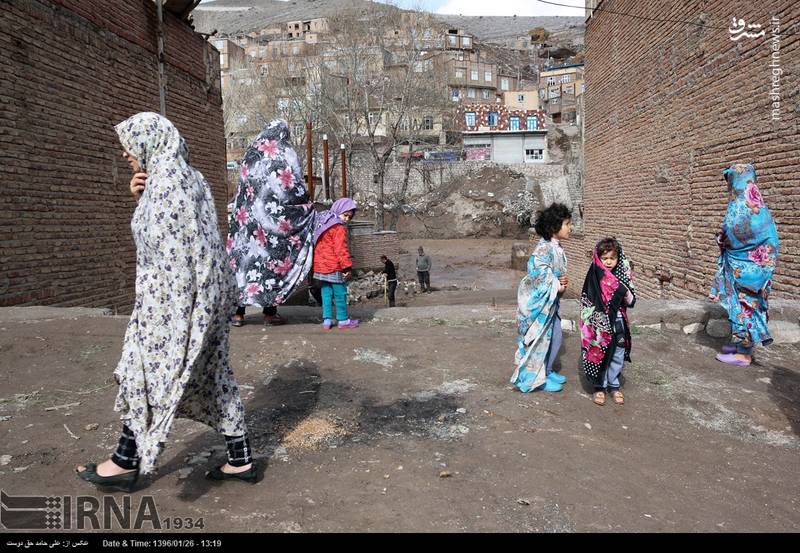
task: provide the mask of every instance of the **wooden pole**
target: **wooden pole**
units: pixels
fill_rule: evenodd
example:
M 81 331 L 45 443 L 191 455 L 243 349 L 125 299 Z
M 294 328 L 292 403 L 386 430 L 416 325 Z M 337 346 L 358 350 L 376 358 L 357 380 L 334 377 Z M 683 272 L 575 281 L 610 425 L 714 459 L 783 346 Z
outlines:
M 342 172 L 342 197 L 348 197 L 347 184 L 346 159 L 346 148 L 345 144 L 341 144 L 340 148 L 340 152 Z
M 306 145 L 307 153 L 306 151 L 307 163 L 307 188 L 312 205 L 315 199 L 314 191 L 313 170 L 313 140 L 312 125 L 311 121 L 306 121 Z
M 323 134 L 323 188 L 324 186 L 326 200 L 331 200 L 331 194 L 329 180 L 329 160 L 328 139 L 327 134 Z

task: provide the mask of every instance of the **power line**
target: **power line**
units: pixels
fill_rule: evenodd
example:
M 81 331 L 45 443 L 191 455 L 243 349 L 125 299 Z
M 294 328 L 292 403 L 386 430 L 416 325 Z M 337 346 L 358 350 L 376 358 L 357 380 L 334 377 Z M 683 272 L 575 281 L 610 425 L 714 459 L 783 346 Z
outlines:
M 592 15 L 596 12 L 600 12 L 629 17 L 636 19 L 666 23 L 680 23 L 688 25 L 693 25 L 701 28 L 723 30 L 730 30 L 730 28 L 703 24 L 691 21 L 687 21 L 675 19 L 667 19 L 655 18 L 624 12 L 612 11 L 601 6 L 593 8 L 587 8 L 584 6 L 578 6 L 560 3 L 549 0 L 536 0 L 537 2 L 557 6 L 584 10 L 588 9 L 592 9 Z M 781 38 L 798 34 L 796 31 L 789 33 L 778 33 Z

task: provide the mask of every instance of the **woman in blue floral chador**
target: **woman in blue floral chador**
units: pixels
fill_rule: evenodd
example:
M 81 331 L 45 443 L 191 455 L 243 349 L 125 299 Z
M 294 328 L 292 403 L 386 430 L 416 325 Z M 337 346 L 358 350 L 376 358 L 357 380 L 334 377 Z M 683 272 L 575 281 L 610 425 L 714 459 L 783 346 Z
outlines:
M 720 303 L 728 313 L 732 328 L 732 343 L 723 347 L 716 359 L 733 365 L 746 366 L 751 363 L 753 346 L 759 342 L 766 346 L 772 342 L 768 327 L 768 299 L 778 255 L 778 236 L 776 227 L 770 212 L 756 184 L 756 173 L 752 164 L 736 164 L 724 170 L 723 175 L 728 186 L 729 200 L 726 215 L 717 238 L 721 253 L 718 259 L 718 268 L 712 284 L 710 298 Z

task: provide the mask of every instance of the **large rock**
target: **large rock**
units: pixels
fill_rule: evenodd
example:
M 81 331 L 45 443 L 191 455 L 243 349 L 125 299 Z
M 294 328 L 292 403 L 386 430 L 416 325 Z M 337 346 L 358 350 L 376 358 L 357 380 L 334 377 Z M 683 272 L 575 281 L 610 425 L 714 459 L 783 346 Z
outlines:
M 717 338 L 727 338 L 731 333 L 731 327 L 728 319 L 711 319 L 706 326 L 706 333 L 711 336 Z
M 769 330 L 776 344 L 796 343 L 800 342 L 800 324 L 795 322 L 778 320 L 778 321 L 772 320 L 769 324 Z

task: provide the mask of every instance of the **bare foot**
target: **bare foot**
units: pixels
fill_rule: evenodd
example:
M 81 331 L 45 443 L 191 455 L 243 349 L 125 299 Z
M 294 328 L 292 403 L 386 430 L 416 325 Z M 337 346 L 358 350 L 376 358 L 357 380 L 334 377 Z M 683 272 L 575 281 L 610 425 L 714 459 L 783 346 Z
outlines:
M 128 473 L 135 472 L 135 469 L 131 470 L 120 467 L 110 459 L 97 465 L 96 472 L 98 476 L 104 477 L 115 476 Z M 84 472 L 87 466 L 81 465 L 75 468 L 77 472 Z
M 248 471 L 252 467 L 252 463 L 246 465 L 241 467 L 235 467 L 231 465 L 227 463 L 221 467 L 221 472 L 228 474 L 235 474 L 242 473 Z

